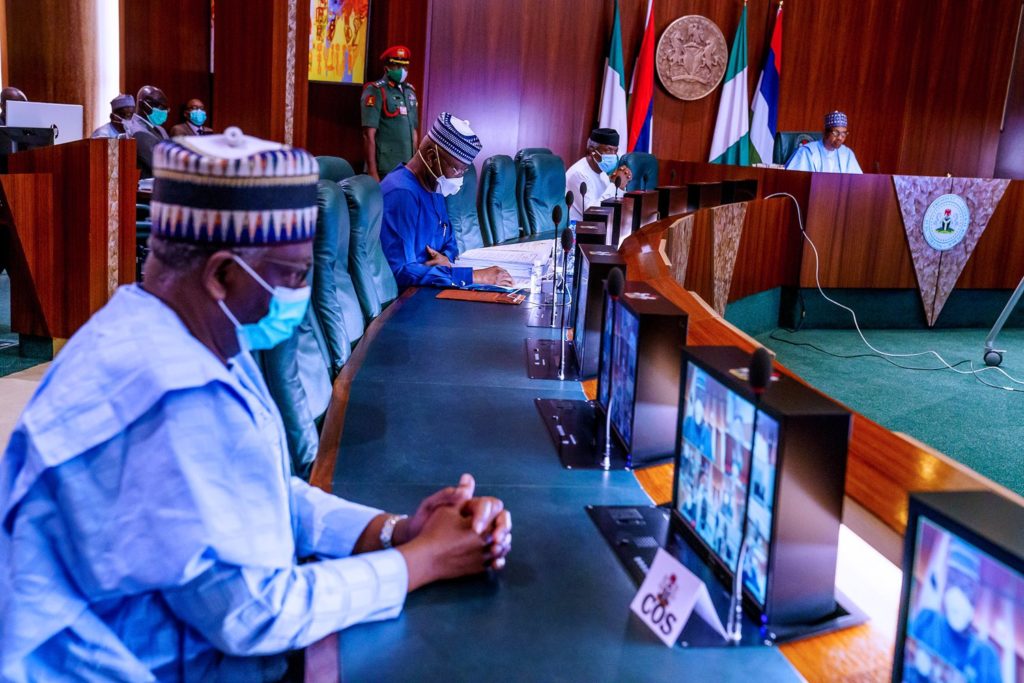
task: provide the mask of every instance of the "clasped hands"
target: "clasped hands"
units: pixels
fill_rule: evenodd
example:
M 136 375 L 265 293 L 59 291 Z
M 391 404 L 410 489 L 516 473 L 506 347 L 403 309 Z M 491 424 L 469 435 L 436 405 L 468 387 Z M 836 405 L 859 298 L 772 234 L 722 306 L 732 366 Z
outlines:
M 504 567 L 506 557 L 511 548 L 511 517 L 501 500 L 493 497 L 474 497 L 475 481 L 471 475 L 463 474 L 457 486 L 445 488 L 422 501 L 415 514 L 396 525 L 394 537 L 395 546 L 405 559 L 408 570 L 410 591 L 434 581 L 478 573 L 488 568 L 499 570 Z

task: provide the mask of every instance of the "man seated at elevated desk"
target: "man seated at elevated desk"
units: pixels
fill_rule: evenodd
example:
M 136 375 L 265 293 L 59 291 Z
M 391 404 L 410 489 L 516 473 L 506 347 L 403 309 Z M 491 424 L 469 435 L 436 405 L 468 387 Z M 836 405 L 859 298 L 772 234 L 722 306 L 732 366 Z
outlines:
M 472 476 L 425 499 L 408 519 L 342 500 L 291 476 L 283 422 L 250 351 L 270 348 L 291 335 L 310 302 L 308 279 L 316 219 L 318 166 L 307 152 L 244 136 L 235 128 L 228 133 L 160 142 L 154 149 L 153 229 L 143 285 L 126 285 L 66 343 L 21 416 L 0 465 L 0 679 L 7 681 L 279 680 L 287 671 L 283 654 L 355 623 L 395 617 L 409 592 L 432 581 L 501 568 L 510 545 L 511 519 L 497 498 L 474 498 Z M 264 229 L 269 214 L 277 228 Z
M 857 174 L 863 173 L 852 150 L 844 145 L 848 134 L 848 119 L 846 113 L 835 111 L 825 116 L 823 136 L 822 141 L 812 141 L 798 148 L 786 165 L 787 170 Z
M 464 174 L 483 147 L 467 122 L 442 111 L 421 142 L 413 158 L 406 164 L 401 164 L 386 176 L 381 184 L 384 210 L 381 231 L 382 248 L 399 286 L 465 287 L 474 284 L 485 284 L 511 287 L 514 281 L 505 270 L 495 266 L 479 269 L 452 266 L 459 254 L 457 242 L 450 223 L 444 198 L 461 191 Z
M 570 211 L 570 220 L 582 221 L 584 210 L 590 206 L 599 205 L 602 200 L 614 197 L 617 190 L 615 183 L 616 178 L 620 179 L 620 185 L 623 189 L 633 177 L 629 168 L 619 163 L 618 148 L 620 141 L 619 133 L 614 128 L 597 128 L 592 131 L 587 142 L 587 153 L 566 170 L 566 188 L 573 192 L 574 198 Z M 585 198 L 580 192 L 581 182 L 587 185 L 587 193 Z

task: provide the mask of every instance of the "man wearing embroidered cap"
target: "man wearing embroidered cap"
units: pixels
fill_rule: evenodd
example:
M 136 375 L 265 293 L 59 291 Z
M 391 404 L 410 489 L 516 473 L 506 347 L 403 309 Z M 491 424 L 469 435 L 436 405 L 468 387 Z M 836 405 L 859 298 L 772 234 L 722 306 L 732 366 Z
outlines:
M 379 56 L 385 67 L 385 73 L 383 77 L 364 86 L 361 101 L 361 116 L 367 173 L 378 181 L 401 163 L 409 161 L 418 143 L 418 119 L 419 105 L 415 90 L 412 85 L 406 82 L 411 53 L 406 46 L 392 46 Z
M 443 111 L 427 133 L 411 161 L 401 165 L 385 178 L 381 185 L 384 208 L 381 236 L 383 250 L 399 286 L 463 287 L 478 284 L 512 287 L 513 280 L 506 271 L 495 266 L 479 269 L 453 266 L 459 252 L 449 219 L 444 198 L 460 191 L 464 174 L 483 147 L 467 122 Z
M 800 147 L 793 155 L 786 166 L 787 169 L 817 172 L 825 172 L 859 174 L 863 173 L 852 150 L 844 145 L 848 135 L 848 118 L 844 112 L 835 111 L 825 116 L 823 140 L 810 142 Z
M 574 193 L 574 201 L 570 211 L 570 220 L 582 221 L 585 209 L 599 204 L 602 200 L 613 197 L 617 190 L 615 179 L 620 179 L 620 187 L 625 188 L 632 178 L 632 173 L 629 168 L 619 162 L 618 148 L 620 141 L 618 131 L 613 128 L 598 128 L 591 131 L 587 144 L 587 154 L 568 168 L 565 175 L 567 189 Z M 587 193 L 585 197 L 579 192 L 582 183 L 587 185 Z
M 131 94 L 120 94 L 111 101 L 110 122 L 98 128 L 92 133 L 91 138 L 116 138 L 128 135 L 124 123 L 131 119 L 135 111 L 135 101 Z
M 85 680 L 277 680 L 286 672 L 283 654 L 357 622 L 393 617 L 401 611 L 407 592 L 430 581 L 501 567 L 510 544 L 510 519 L 498 499 L 474 498 L 472 476 L 426 499 L 411 518 L 390 515 L 331 496 L 290 476 L 284 425 L 248 349 L 265 349 L 287 337 L 305 313 L 316 216 L 317 163 L 307 152 L 229 132 L 160 143 L 154 150 L 153 230 L 143 285 L 126 285 L 67 343 L 22 414 L 0 463 L 0 679 L 6 681 Z M 299 565 L 298 557 L 320 560 Z

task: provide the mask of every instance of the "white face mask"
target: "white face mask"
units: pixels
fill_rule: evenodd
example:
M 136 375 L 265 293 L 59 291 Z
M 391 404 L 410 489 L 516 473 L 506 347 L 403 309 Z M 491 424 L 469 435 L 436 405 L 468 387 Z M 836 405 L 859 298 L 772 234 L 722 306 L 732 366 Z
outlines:
M 453 178 L 449 178 L 442 173 L 440 176 L 434 173 L 430 166 L 423 157 L 421 153 L 417 149 L 417 154 L 428 170 L 436 180 L 435 191 L 445 197 L 451 196 L 458 193 L 461 189 L 464 181 L 464 177 Z M 438 158 L 440 160 L 439 151 Z
M 962 634 L 973 622 L 974 608 L 966 594 L 958 586 L 953 586 L 946 591 L 943 597 L 943 607 L 948 623 L 953 630 Z

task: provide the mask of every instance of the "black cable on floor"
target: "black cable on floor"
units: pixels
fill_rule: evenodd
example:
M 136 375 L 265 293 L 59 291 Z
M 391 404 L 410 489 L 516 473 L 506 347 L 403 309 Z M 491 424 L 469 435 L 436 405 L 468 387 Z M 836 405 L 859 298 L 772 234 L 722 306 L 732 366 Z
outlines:
M 768 335 L 770 339 L 791 345 L 801 347 L 808 347 L 814 350 L 829 356 L 841 359 L 876 358 L 883 360 L 892 365 L 901 369 L 927 371 L 938 371 L 950 369 L 945 366 L 934 368 L 928 368 L 914 367 L 902 365 L 882 355 L 871 353 L 867 353 L 847 355 L 833 353 L 814 344 L 807 342 L 799 342 L 782 338 L 777 336 L 775 331 Z M 971 362 L 966 359 L 953 364 L 952 367 L 956 367 Z

